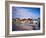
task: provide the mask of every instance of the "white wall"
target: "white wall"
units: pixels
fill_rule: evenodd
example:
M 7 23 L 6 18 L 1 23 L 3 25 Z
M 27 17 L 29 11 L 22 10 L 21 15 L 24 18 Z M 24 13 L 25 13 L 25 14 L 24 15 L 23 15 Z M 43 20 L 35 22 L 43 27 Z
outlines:
M 5 0 L 0 0 L 0 38 L 5 38 L 4 36 L 5 36 Z M 16 38 L 45 38 L 46 37 L 46 33 L 45 33 L 45 35 L 42 35 L 42 36 L 27 36 L 27 37 L 16 37 Z M 20 1 L 26 1 L 26 2 L 43 2 L 46 3 L 46 0 L 20 0 Z M 45 28 L 45 32 L 46 32 L 46 28 Z M 45 10 L 46 10 L 46 7 Z M 46 4 L 45 5 L 46 6 Z M 45 26 L 46 27 L 46 25 Z M 45 18 L 46 19 L 46 18 Z M 46 20 L 45 20 L 46 21 Z M 46 24 L 46 23 L 45 24 Z

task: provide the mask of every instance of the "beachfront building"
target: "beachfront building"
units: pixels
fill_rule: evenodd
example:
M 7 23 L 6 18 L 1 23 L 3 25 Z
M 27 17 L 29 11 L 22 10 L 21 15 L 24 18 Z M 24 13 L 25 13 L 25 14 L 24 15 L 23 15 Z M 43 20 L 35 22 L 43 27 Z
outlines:
M 35 24 L 39 24 L 39 19 L 33 19 L 29 18 L 27 19 L 23 18 L 25 19 L 16 18 L 16 22 L 20 23 L 24 23 Z

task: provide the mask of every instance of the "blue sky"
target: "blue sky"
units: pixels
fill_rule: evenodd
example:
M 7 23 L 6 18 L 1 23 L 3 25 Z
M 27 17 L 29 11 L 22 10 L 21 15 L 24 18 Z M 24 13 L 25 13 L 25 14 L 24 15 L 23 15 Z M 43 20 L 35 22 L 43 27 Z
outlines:
M 40 8 L 30 7 L 12 7 L 12 18 L 15 18 L 13 19 L 18 18 L 26 18 L 37 19 L 39 16 L 40 18 Z

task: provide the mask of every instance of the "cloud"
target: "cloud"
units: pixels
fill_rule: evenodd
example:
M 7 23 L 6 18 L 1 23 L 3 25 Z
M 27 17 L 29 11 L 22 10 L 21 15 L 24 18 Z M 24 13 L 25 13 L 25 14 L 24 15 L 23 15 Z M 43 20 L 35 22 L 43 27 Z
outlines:
M 19 9 L 16 9 L 16 13 L 18 16 L 15 16 L 20 18 L 31 18 L 31 19 L 37 19 L 39 16 L 33 13 L 33 12 L 29 12 L 29 10 L 28 9 L 20 8 Z M 19 16 L 20 15 L 20 16 Z

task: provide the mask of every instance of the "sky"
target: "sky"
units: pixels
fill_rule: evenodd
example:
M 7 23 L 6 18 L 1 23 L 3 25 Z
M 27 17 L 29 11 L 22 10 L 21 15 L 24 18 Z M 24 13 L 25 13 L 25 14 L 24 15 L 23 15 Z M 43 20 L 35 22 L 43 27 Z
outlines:
M 12 7 L 12 18 L 15 18 L 13 19 L 18 18 L 26 18 L 37 19 L 39 16 L 40 18 L 40 8 L 30 7 Z

